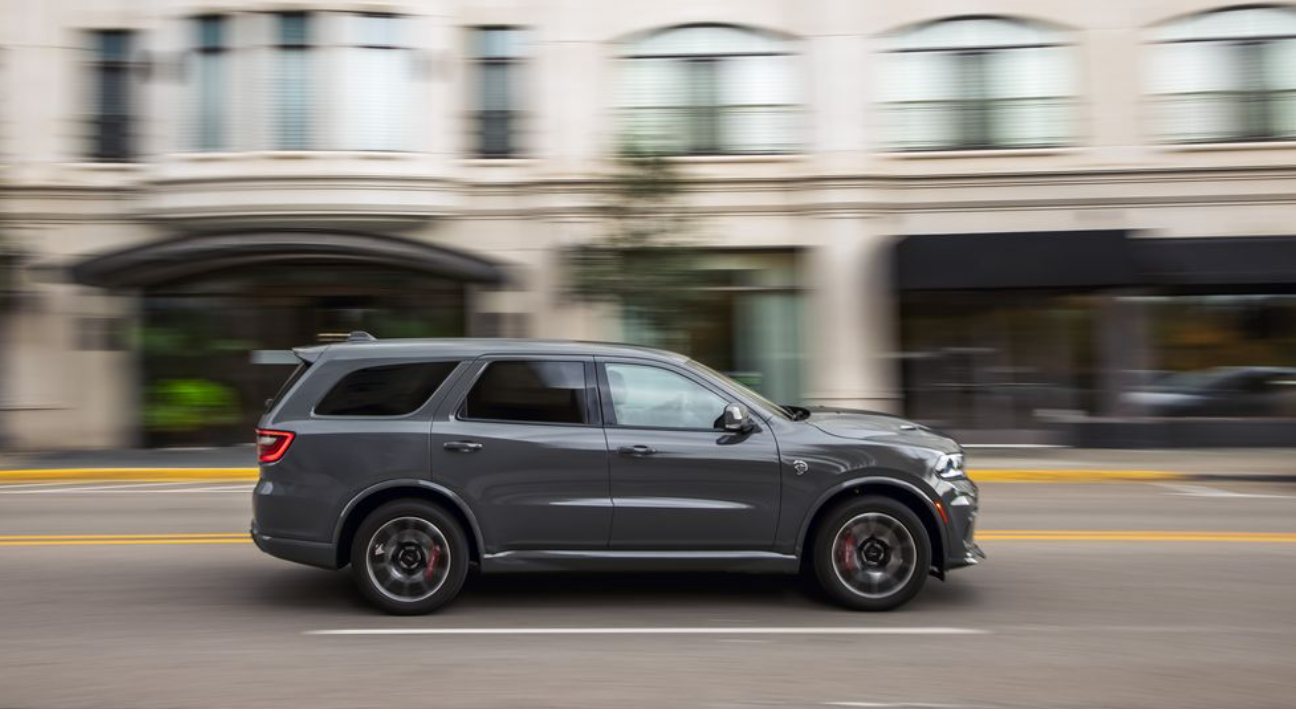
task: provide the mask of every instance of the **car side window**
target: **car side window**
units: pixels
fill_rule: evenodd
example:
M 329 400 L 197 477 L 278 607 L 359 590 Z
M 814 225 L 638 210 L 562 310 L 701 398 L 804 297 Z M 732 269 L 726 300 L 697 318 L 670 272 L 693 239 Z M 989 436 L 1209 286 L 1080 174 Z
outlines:
M 315 406 L 314 413 L 321 416 L 400 416 L 412 413 L 428 401 L 459 363 L 458 360 L 387 365 L 360 369 L 346 374 Z
M 605 367 L 614 415 L 617 425 L 683 429 L 714 429 L 723 412 L 727 401 L 690 379 L 674 372 L 653 366 L 617 363 L 607 363 Z
M 466 396 L 461 416 L 468 419 L 520 422 L 580 424 L 588 424 L 587 401 L 588 393 L 584 363 L 564 361 L 510 361 L 490 362 Z

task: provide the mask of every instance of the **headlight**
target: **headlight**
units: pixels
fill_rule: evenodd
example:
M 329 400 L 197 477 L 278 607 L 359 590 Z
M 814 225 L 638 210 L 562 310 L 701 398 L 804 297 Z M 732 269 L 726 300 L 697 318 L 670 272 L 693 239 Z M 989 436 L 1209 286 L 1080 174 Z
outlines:
M 964 458 L 963 454 L 942 454 L 937 460 L 934 467 L 936 474 L 943 479 L 950 480 L 966 478 L 966 474 L 964 468 Z

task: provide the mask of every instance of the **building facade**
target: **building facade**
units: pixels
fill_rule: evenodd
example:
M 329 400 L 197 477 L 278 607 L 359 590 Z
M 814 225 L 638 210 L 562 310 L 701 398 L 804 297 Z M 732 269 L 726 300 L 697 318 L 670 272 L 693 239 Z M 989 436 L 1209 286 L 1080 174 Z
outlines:
M 15 257 L 0 341 L 0 432 L 15 450 L 238 441 L 286 371 L 273 352 L 360 328 L 382 337 L 471 335 L 637 340 L 635 329 L 614 307 L 573 297 L 565 254 L 605 232 L 604 188 L 618 148 L 632 142 L 666 154 L 683 183 L 698 295 L 676 332 L 656 337 L 781 399 L 902 412 L 983 442 L 1111 442 L 1138 421 L 1143 441 L 1204 440 L 1202 421 L 1246 419 L 1250 431 L 1282 429 L 1296 411 L 1296 151 L 1296 5 L 1232 6 L 1208 0 L 976 2 L 881 3 L 858 0 L 275 0 L 8 0 L 0 10 L 0 234 Z

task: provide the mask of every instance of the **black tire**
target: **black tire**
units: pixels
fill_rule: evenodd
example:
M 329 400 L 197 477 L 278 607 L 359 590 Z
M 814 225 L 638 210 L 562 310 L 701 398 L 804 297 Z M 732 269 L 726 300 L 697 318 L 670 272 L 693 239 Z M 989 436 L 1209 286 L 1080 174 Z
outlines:
M 813 541 L 813 568 L 820 585 L 832 600 L 851 609 L 866 611 L 888 611 L 903 605 L 919 593 L 929 574 L 931 559 L 931 544 L 923 523 L 907 506 L 887 497 L 867 496 L 847 500 L 830 511 L 823 520 Z
M 454 599 L 462 588 L 469 568 L 469 548 L 464 531 L 454 516 L 435 504 L 418 500 L 397 500 L 383 505 L 368 515 L 357 530 L 351 549 L 352 573 L 361 592 L 369 602 L 387 613 L 398 615 L 413 615 L 430 613 Z

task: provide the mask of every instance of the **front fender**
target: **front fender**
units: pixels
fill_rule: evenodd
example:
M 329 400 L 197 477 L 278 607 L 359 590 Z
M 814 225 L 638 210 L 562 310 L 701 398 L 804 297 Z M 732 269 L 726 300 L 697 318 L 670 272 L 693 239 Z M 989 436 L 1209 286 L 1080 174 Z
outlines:
M 851 478 L 829 488 L 820 495 L 810 507 L 799 528 L 795 548 L 796 555 L 801 558 L 807 537 L 813 524 L 825 510 L 838 496 L 857 488 L 866 487 L 874 489 L 890 487 L 897 495 L 903 495 L 909 499 L 918 500 L 927 513 L 928 519 L 938 531 L 941 552 L 938 556 L 933 549 L 933 564 L 943 568 L 945 564 L 944 551 L 949 549 L 949 529 L 933 500 L 937 497 L 934 491 L 916 483 L 890 476 L 874 474 L 867 474 Z

